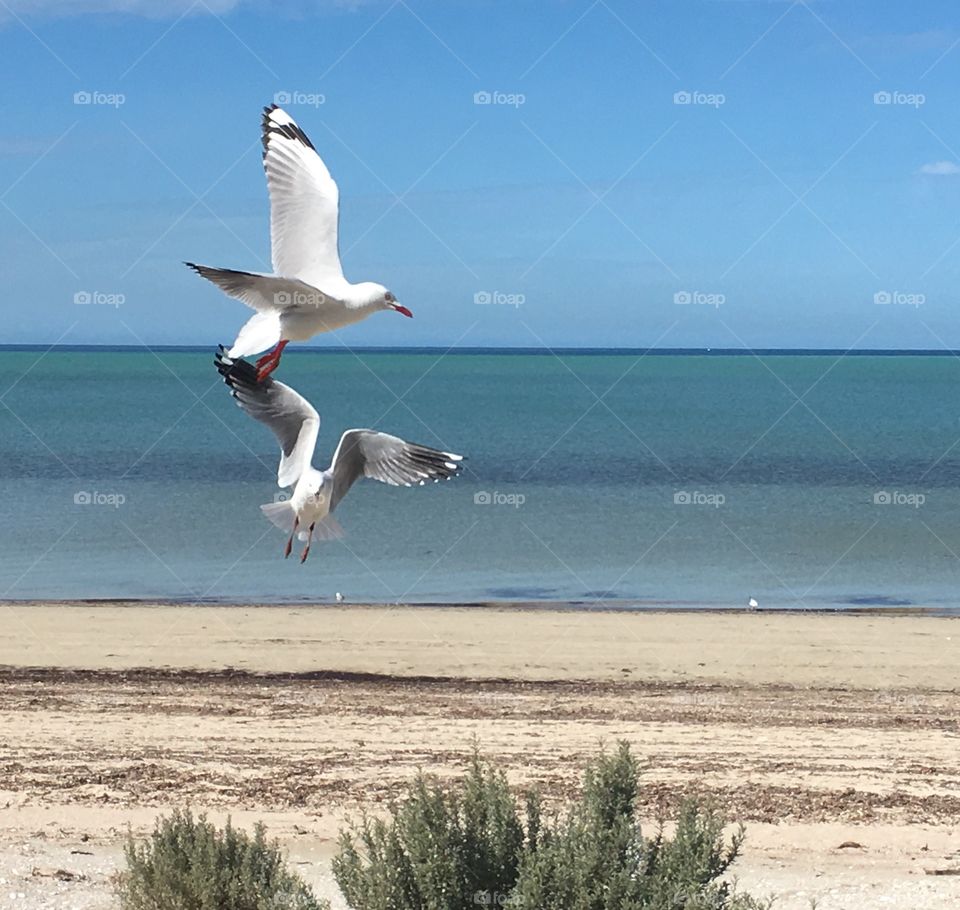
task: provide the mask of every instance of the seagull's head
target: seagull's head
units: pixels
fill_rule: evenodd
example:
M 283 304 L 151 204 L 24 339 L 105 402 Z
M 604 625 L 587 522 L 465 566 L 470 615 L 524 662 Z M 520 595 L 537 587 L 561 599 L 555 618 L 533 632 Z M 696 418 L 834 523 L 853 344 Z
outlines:
M 372 282 L 364 282 L 360 287 L 367 301 L 367 305 L 386 310 L 392 310 L 412 318 L 413 314 L 409 309 L 398 302 L 394 294 L 382 285 Z
M 384 289 L 384 302 L 386 307 L 395 311 L 409 318 L 412 318 L 413 314 L 408 308 L 400 304 L 391 291 Z

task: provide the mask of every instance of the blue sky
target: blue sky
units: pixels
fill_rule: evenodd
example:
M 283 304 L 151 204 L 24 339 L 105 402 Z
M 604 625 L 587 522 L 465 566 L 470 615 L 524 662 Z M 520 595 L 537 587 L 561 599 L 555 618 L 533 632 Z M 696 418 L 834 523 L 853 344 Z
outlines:
M 258 146 L 260 109 L 282 92 L 341 187 L 341 249 L 348 278 L 382 281 L 416 314 L 412 321 L 384 312 L 340 334 L 350 345 L 960 347 L 960 104 L 960 14 L 953 3 L 795 2 L 445 2 L 374 0 L 349 4 L 160 0 L 2 0 L 0 26 L 5 111 L 0 128 L 0 209 L 6 342 L 205 344 L 230 340 L 249 312 L 183 268 L 181 260 L 269 271 L 268 206 Z M 93 291 L 121 305 L 74 303 Z M 476 104 L 477 92 L 496 93 L 494 103 Z

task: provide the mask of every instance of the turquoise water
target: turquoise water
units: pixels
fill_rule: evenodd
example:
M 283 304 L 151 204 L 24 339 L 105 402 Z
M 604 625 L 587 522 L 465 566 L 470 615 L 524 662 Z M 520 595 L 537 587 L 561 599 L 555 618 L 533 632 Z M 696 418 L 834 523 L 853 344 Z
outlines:
M 331 600 L 339 590 L 349 599 L 394 602 L 533 600 L 632 605 L 743 606 L 752 594 L 763 607 L 926 605 L 952 609 L 960 586 L 960 363 L 954 356 L 700 355 L 450 353 L 288 352 L 277 375 L 314 401 L 322 417 L 318 462 L 326 464 L 344 428 L 370 426 L 468 455 L 465 475 L 429 488 L 393 489 L 369 481 L 357 484 L 336 513 L 349 536 L 342 542 L 317 544 L 305 566 L 280 556 L 285 537 L 262 518 L 257 505 L 274 498 L 277 454 L 272 435 L 236 409 L 216 375 L 209 351 L 7 351 L 0 388 L 0 598 L 154 598 L 277 602 Z

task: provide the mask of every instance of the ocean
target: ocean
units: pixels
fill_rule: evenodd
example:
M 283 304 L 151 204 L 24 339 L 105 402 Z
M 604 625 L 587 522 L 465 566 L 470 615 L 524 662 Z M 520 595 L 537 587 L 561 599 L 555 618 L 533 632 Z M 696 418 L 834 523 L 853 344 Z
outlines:
M 752 596 L 764 608 L 815 609 L 870 607 L 954 609 L 960 584 L 960 363 L 957 356 L 819 353 L 366 351 L 288 349 L 276 376 L 310 398 L 322 416 L 317 464 L 325 468 L 344 429 L 368 426 L 467 455 L 465 472 L 449 482 L 409 490 L 359 481 L 336 512 L 348 536 L 342 541 L 315 544 L 307 563 L 281 558 L 286 536 L 262 518 L 258 506 L 275 498 L 278 449 L 270 432 L 237 409 L 214 370 L 212 349 L 6 349 L 0 396 L 0 599 L 159 599 L 190 602 L 327 602 L 335 599 L 392 603 L 563 602 L 586 608 L 743 608 Z

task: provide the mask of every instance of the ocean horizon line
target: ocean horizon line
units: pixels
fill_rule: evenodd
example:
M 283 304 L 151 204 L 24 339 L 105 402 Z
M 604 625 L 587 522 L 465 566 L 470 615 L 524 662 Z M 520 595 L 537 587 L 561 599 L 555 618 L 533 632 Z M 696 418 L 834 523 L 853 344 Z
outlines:
M 733 348 L 711 347 L 625 347 L 563 346 L 547 347 L 509 346 L 451 346 L 437 345 L 415 346 L 342 346 L 323 345 L 290 347 L 285 356 L 319 353 L 344 355 L 362 353 L 401 354 L 432 354 L 549 356 L 560 354 L 578 356 L 616 355 L 623 356 L 889 356 L 960 356 L 960 350 L 911 348 L 843 348 L 781 347 Z M 13 343 L 0 345 L 0 352 L 120 353 L 153 352 L 176 353 L 204 353 L 215 349 L 214 345 L 198 344 L 74 344 Z

